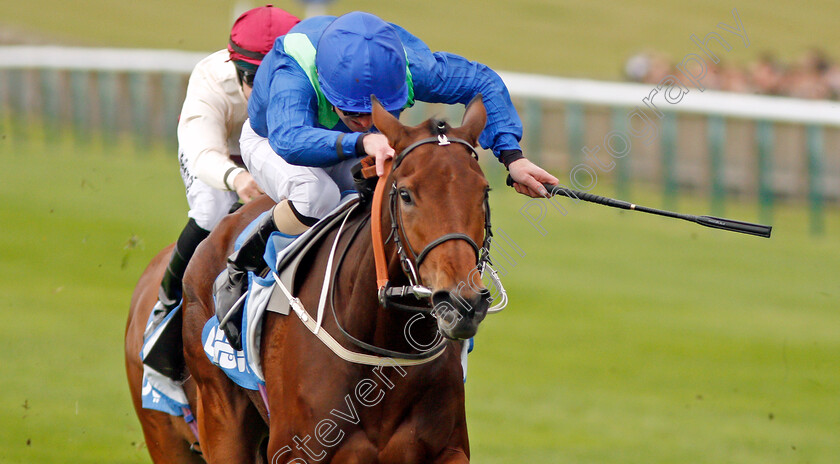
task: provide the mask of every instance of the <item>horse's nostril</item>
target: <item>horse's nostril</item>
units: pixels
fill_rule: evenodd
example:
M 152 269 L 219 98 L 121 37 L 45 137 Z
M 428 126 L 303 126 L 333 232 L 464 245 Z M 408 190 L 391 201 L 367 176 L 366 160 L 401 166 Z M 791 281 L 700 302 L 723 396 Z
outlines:
M 450 292 L 441 290 L 440 290 L 433 293 L 432 297 L 432 304 L 436 307 L 441 304 L 446 304 L 451 305 L 452 298 Z
M 483 319 L 483 317 L 492 302 L 492 294 L 486 289 L 482 289 L 476 293 L 473 297 L 468 300 L 469 308 L 469 314 L 478 316 Z
M 456 312 L 466 316 L 471 316 L 477 312 L 482 313 L 488 309 L 492 299 L 491 293 L 487 289 L 483 289 L 470 296 L 466 296 L 456 295 L 449 291 L 441 290 L 434 292 L 431 298 L 433 305 L 438 312 Z

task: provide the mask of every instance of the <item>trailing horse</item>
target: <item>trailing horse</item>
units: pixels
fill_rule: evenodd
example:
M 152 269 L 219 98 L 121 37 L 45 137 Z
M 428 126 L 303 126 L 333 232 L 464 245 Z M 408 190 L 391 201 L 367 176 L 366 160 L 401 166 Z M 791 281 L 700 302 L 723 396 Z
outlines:
M 173 250 L 174 244 L 165 248 L 154 257 L 139 279 L 131 300 L 125 336 L 125 359 L 127 375 L 132 401 L 143 431 L 146 444 L 153 462 L 157 464 L 168 463 L 204 463 L 198 443 L 196 422 L 189 423 L 182 417 L 174 416 L 158 410 L 144 408 L 142 402 L 143 365 L 140 358 L 146 324 L 157 299 L 160 282 Z M 239 402 L 230 401 L 231 405 L 242 405 L 243 412 L 236 423 L 255 443 L 250 446 L 249 455 L 256 455 L 260 439 L 267 437 L 267 428 L 255 405 L 248 397 L 248 392 L 223 377 L 222 387 L 228 395 L 240 398 Z M 222 221 L 223 229 L 232 234 L 234 230 L 243 228 L 257 215 L 274 204 L 269 197 L 263 196 L 253 202 L 248 211 L 231 214 Z M 196 384 L 186 369 L 183 373 L 183 389 L 188 401 L 187 415 L 197 411 Z M 199 273 L 206 271 L 210 281 L 222 268 L 212 270 L 199 268 L 191 270 L 191 264 L 187 272 Z M 246 461 L 231 460 L 226 462 L 257 462 L 256 458 L 250 458 Z M 216 240 L 226 240 L 228 235 L 217 235 Z M 176 358 L 182 347 L 174 347 Z M 216 251 L 221 254 L 222 250 L 211 249 L 204 254 Z M 224 264 L 224 256 L 218 261 Z M 185 325 L 182 331 L 190 331 Z M 185 294 L 185 299 L 192 298 Z

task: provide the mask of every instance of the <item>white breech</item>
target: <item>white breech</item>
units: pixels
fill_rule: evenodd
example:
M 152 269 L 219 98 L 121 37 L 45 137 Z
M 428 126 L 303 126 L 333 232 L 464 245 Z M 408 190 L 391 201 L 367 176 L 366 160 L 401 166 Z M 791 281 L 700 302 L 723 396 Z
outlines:
M 294 165 L 287 162 L 273 151 L 267 138 L 261 137 L 253 131 L 247 119 L 241 131 L 240 146 L 244 163 L 258 185 L 276 202 L 286 199 L 290 200 L 299 214 L 309 217 L 321 219 L 339 205 L 342 191 L 355 190 L 350 169 L 354 164 L 358 163 L 358 159 L 349 159 L 325 168 Z
M 203 229 L 211 232 L 224 216 L 228 214 L 230 209 L 239 199 L 236 192 L 219 190 L 212 187 L 202 181 L 189 171 L 186 160 L 184 159 L 183 154 L 179 152 L 179 159 L 181 175 L 185 185 L 189 208 L 188 216 L 194 219 L 197 225 Z

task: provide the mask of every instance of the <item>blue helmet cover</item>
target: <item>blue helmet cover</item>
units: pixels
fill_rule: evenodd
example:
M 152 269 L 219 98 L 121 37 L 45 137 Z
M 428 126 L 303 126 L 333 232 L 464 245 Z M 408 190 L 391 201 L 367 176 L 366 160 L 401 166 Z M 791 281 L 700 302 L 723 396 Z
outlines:
M 408 99 L 408 87 L 406 81 L 406 57 L 402 42 L 392 26 L 376 16 L 369 13 L 356 11 L 344 15 L 334 20 L 324 31 L 318 42 L 315 61 L 319 84 L 328 101 L 341 110 L 353 112 L 372 112 L 370 95 L 374 94 L 386 110 L 393 112 L 403 108 Z

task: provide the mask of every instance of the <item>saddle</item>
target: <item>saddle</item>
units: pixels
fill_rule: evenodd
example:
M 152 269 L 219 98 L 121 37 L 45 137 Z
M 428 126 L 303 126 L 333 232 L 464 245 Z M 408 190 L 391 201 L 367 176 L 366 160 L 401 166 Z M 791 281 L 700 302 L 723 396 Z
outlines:
M 338 226 L 341 221 L 354 210 L 361 201 L 359 195 L 353 193 L 345 196 L 339 206 L 288 245 L 282 243 L 285 238 L 278 233 L 273 233 L 269 238 L 264 259 L 268 267 L 267 275 L 262 277 L 267 280 L 273 281 L 276 274 L 288 288 L 294 288 L 299 265 L 310 250 L 321 242 L 326 235 Z M 243 345 L 241 338 L 242 334 L 242 315 L 245 304 L 240 304 L 233 314 L 222 314 L 216 307 L 216 316 L 222 329 L 228 337 L 228 341 L 234 348 L 241 349 Z M 286 315 L 290 313 L 290 301 L 275 287 L 270 298 L 268 309 Z M 227 278 L 227 268 L 217 277 L 214 287 L 214 297 Z M 252 288 L 249 284 L 245 299 L 248 300 Z M 248 225 L 241 234 L 246 234 L 253 225 Z M 261 216 L 255 219 L 252 224 L 260 220 Z M 237 243 L 242 241 L 237 237 Z

